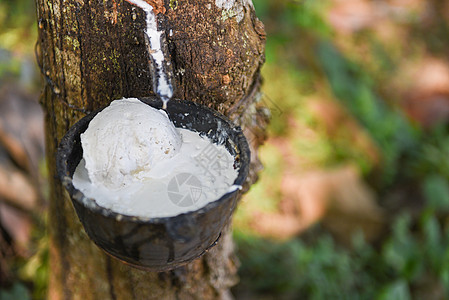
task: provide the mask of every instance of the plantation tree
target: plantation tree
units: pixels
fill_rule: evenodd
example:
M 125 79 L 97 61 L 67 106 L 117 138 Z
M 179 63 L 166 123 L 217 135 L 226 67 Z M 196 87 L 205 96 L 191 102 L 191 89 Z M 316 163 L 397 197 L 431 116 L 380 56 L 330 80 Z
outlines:
M 198 260 L 172 271 L 159 273 L 139 270 L 128 266 L 106 255 L 89 240 L 76 216 L 67 194 L 61 184 L 56 178 L 55 155 L 58 143 L 69 127 L 90 111 L 108 105 L 112 100 L 124 97 L 141 97 L 153 94 L 148 45 L 144 32 L 146 15 L 142 9 L 122 0 L 36 0 L 39 35 L 36 51 L 45 84 L 41 98 L 41 102 L 46 112 L 46 144 L 51 192 L 49 211 L 50 261 L 51 272 L 50 276 L 49 299 L 214 299 L 230 297 L 229 288 L 236 283 L 236 271 L 238 264 L 233 253 L 233 246 L 229 231 L 223 234 L 219 244 Z M 264 42 L 265 36 L 263 25 L 256 17 L 251 0 L 148 0 L 157 14 L 160 29 L 166 31 L 166 44 L 173 69 L 174 97 L 199 102 L 215 109 L 228 116 L 243 127 L 251 143 L 253 155 L 249 184 L 255 181 L 256 173 L 259 168 L 256 151 L 263 140 L 266 116 L 258 105 L 260 81 L 260 68 L 264 59 Z

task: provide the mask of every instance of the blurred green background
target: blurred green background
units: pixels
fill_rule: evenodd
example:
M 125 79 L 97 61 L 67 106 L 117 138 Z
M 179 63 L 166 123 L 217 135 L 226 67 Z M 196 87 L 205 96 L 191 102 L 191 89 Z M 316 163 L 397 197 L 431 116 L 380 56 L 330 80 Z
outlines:
M 253 0 L 257 14 L 264 23 L 267 32 L 266 63 L 263 69 L 264 85 L 260 105 L 271 109 L 270 136 L 259 152 L 265 167 L 258 182 L 243 199 L 234 218 L 234 233 L 240 265 L 240 282 L 232 289 L 236 299 L 449 299 L 449 28 L 449 0 L 407 0 L 373 1 L 361 0 L 287 1 Z M 40 299 L 45 296 L 48 271 L 48 245 L 45 233 L 45 168 L 42 161 L 42 141 L 35 137 L 33 147 L 18 139 L 29 158 L 29 166 L 18 165 L 20 155 L 6 141 L 14 135 L 3 126 L 0 131 L 0 208 L 4 212 L 0 222 L 2 232 L 0 264 L 0 299 Z M 12 1 L 0 0 L 0 106 L 20 98 L 24 106 L 37 105 L 41 82 L 34 61 L 34 45 L 36 38 L 36 25 L 33 3 L 29 0 Z M 30 204 L 15 204 L 2 193 L 2 170 L 17 172 L 35 195 Z M 5 218 L 7 210 L 17 218 Z

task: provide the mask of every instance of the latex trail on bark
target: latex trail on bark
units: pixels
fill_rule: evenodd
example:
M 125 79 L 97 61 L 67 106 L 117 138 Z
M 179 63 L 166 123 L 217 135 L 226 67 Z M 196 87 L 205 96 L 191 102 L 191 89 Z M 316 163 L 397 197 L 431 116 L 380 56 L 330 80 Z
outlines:
M 158 31 L 157 18 L 152 5 L 143 0 L 126 0 L 126 1 L 143 9 L 146 14 L 145 20 L 146 24 L 145 33 L 148 39 L 150 47 L 148 51 L 152 62 L 152 67 L 153 89 L 156 94 L 163 102 L 163 109 L 165 109 L 168 102 L 173 95 L 173 89 L 168 70 L 170 64 L 164 52 L 165 47 L 164 42 L 165 40 L 164 35 L 164 31 Z

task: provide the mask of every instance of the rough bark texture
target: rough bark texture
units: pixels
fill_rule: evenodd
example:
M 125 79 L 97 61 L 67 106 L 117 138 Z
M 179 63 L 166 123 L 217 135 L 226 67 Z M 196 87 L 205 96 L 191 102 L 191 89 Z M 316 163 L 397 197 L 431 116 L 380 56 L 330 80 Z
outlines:
M 105 106 L 114 99 L 125 97 L 138 97 L 152 94 L 150 63 L 148 48 L 144 34 L 144 11 L 124 1 L 114 0 L 95 1 L 83 0 L 36 0 L 39 34 L 36 52 L 45 80 L 41 101 L 46 113 L 46 145 L 51 184 L 49 220 L 51 271 L 49 299 L 213 299 L 229 297 L 229 287 L 235 283 L 237 263 L 233 254 L 233 244 L 229 232 L 223 235 L 220 243 L 204 256 L 190 264 L 170 272 L 159 273 L 137 270 L 107 256 L 90 241 L 81 226 L 64 189 L 55 177 L 55 151 L 60 140 L 69 127 L 90 111 Z M 253 154 L 263 139 L 266 117 L 257 104 L 260 81 L 259 71 L 263 62 L 264 40 L 263 26 L 255 16 L 251 1 L 243 0 L 226 1 L 204 0 L 165 0 L 163 8 L 158 7 L 160 28 L 165 30 L 174 73 L 175 97 L 196 101 L 207 105 L 231 117 L 244 128 L 252 145 Z M 249 183 L 253 182 L 259 164 L 254 154 L 253 165 Z M 148 1 L 158 5 L 161 1 Z

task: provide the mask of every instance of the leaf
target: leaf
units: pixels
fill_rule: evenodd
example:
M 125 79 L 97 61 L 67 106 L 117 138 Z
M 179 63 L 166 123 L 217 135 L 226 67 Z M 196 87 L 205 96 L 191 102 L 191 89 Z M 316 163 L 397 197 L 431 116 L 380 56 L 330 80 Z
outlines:
M 385 288 L 383 290 L 377 298 L 379 300 L 407 300 L 411 299 L 409 288 L 406 281 L 402 280 L 401 280 L 391 283 Z
M 24 285 L 20 283 L 16 282 L 11 288 L 10 290 L 0 290 L 0 299 L 5 300 L 26 300 L 31 299 L 28 291 Z
M 449 185 L 447 181 L 442 176 L 434 174 L 436 175 L 431 175 L 427 177 L 424 182 L 422 187 L 423 193 L 426 199 L 427 204 L 433 209 L 438 210 L 449 211 Z

